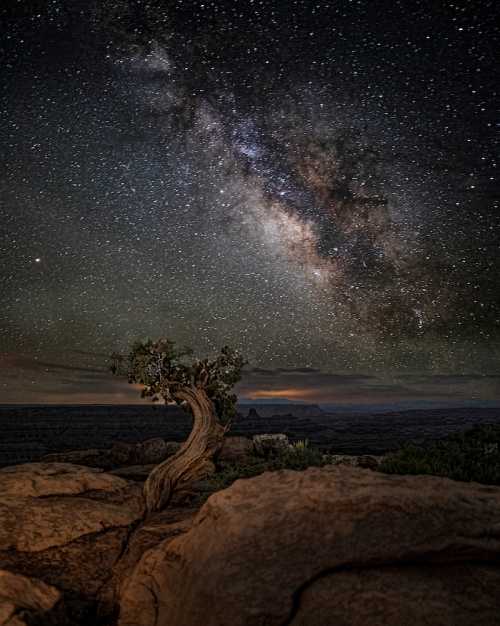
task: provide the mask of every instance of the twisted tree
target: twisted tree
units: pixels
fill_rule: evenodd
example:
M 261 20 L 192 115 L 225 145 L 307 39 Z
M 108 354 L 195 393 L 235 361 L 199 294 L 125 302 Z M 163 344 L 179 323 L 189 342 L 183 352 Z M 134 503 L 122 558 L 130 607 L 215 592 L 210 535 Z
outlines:
M 224 435 L 227 431 L 236 412 L 237 397 L 231 390 L 240 379 L 244 360 L 238 352 L 228 347 L 223 347 L 218 355 L 213 358 L 198 359 L 192 360 L 192 351 L 188 349 L 179 349 L 168 339 L 137 341 L 132 347 L 128 355 L 113 354 L 111 369 L 114 374 L 127 376 L 129 383 L 143 385 L 141 396 L 157 401 L 162 397 L 167 404 L 176 403 L 189 411 L 193 418 L 192 432 L 177 453 L 154 468 L 145 483 L 144 490 L 147 511 L 152 512 L 162 509 L 167 505 L 174 491 L 182 488 L 213 471 L 213 457 L 221 448 Z

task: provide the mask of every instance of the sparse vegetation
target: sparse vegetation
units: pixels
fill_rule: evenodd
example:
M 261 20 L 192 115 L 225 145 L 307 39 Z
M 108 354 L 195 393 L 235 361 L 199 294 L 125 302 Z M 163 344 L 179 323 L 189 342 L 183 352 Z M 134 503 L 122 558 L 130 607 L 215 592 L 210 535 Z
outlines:
M 482 425 L 429 444 L 423 445 L 409 444 L 398 451 L 387 456 L 379 467 L 380 471 L 392 474 L 427 474 L 446 477 L 461 481 L 473 481 L 485 484 L 500 485 L 500 426 L 494 425 Z
M 303 441 L 299 440 L 273 460 L 276 466 L 274 469 L 284 469 L 303 470 L 309 467 L 326 465 L 326 463 L 320 450 L 309 446 L 307 440 Z
M 446 477 L 460 481 L 472 481 L 485 484 L 500 485 L 500 425 L 483 425 L 424 445 L 408 444 L 398 451 L 386 456 L 379 467 L 379 471 L 391 474 L 425 474 Z M 222 464 L 210 480 L 215 490 L 226 488 L 238 479 L 256 476 L 266 471 L 274 471 L 282 469 L 302 470 L 314 466 L 320 467 L 328 464 L 331 460 L 328 455 L 324 455 L 320 450 L 310 446 L 306 441 L 298 441 L 277 455 L 266 459 L 256 456 L 250 458 L 243 464 Z
M 216 473 L 209 479 L 215 490 L 223 489 L 229 486 L 237 479 L 254 477 L 266 471 L 275 471 L 283 469 L 299 470 L 303 470 L 309 467 L 318 467 L 328 464 L 320 450 L 309 446 L 307 441 L 299 441 L 274 456 L 267 458 L 260 457 L 256 455 L 248 457 L 245 463 L 225 463 L 220 465 Z

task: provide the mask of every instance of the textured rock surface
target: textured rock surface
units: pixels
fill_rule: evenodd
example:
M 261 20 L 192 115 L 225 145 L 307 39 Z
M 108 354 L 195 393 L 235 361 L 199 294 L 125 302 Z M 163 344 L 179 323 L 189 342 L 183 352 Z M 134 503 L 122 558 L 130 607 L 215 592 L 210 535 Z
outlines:
M 99 593 L 100 612 L 104 615 L 111 615 L 115 610 L 117 603 L 119 590 L 121 586 L 145 552 L 162 542 L 166 545 L 166 542 L 186 532 L 191 528 L 194 517 L 198 511 L 199 507 L 174 507 L 170 506 L 164 511 L 157 513 L 146 520 L 130 535 L 127 546 L 121 557 L 112 568 L 111 576 Z
M 326 457 L 332 465 L 347 465 L 369 469 L 377 469 L 384 457 L 383 456 L 361 455 L 356 456 L 352 455 L 326 455 Z
M 0 551 L 9 550 L 32 553 L 67 544 L 85 535 L 102 532 L 112 528 L 126 528 L 142 515 L 142 498 L 137 487 L 129 485 L 125 480 L 94 469 L 66 464 L 34 463 L 0 469 Z
M 18 575 L 4 570 L 0 570 L 0 626 L 24 626 L 28 624 L 32 624 L 35 619 L 45 618 L 50 619 L 50 623 L 54 623 L 58 620 L 51 619 L 50 613 L 62 599 L 59 591 L 41 581 Z
M 139 481 L 143 483 L 151 472 L 156 466 L 155 464 L 149 464 L 147 465 L 137 465 L 121 467 L 117 469 L 109 470 L 110 475 L 118 476 L 125 479 Z
M 118 442 L 114 444 L 110 451 L 109 456 L 111 463 L 115 466 L 137 465 L 158 464 L 174 453 L 181 446 L 175 442 L 167 442 L 161 438 L 152 438 L 142 442 L 134 443 Z
M 132 528 L 142 518 L 143 502 L 140 486 L 98 470 L 66 464 L 35 463 L 5 468 L 0 471 L 0 567 L 29 576 L 34 576 L 63 590 L 76 605 L 89 603 L 110 575 L 111 570 L 123 551 Z
M 178 450 L 181 444 L 176 442 L 168 442 L 161 438 L 152 438 L 138 443 L 124 442 L 115 442 L 110 449 L 87 449 L 70 451 L 46 455 L 42 458 L 42 462 L 51 463 L 65 463 L 76 464 L 108 470 L 114 468 L 118 468 L 139 465 L 155 465 L 160 463 Z
M 44 497 L 54 495 L 79 495 L 92 491 L 100 491 L 115 492 L 128 484 L 124 481 L 105 473 L 98 469 L 63 463 L 29 463 L 0 469 L 0 497 Z
M 333 573 L 312 583 L 296 598 L 298 610 L 289 622 L 290 626 L 413 626 L 418 625 L 447 626 L 500 625 L 500 604 L 497 591 L 500 584 L 500 567 L 477 564 L 462 564 L 452 563 L 438 567 L 421 564 L 398 567 L 371 568 Z
M 253 479 L 236 481 L 229 489 L 214 494 L 199 512 L 190 530 L 180 537 L 157 546 L 146 553 L 122 588 L 120 626 L 252 626 L 340 624 L 382 624 L 392 626 L 431 624 L 500 624 L 499 564 L 500 556 L 500 489 L 433 477 L 389 476 L 357 468 L 332 466 L 299 472 L 286 471 L 267 473 Z M 438 588 L 443 590 L 439 617 L 429 622 L 423 603 L 438 611 Z M 358 611 L 356 598 L 368 578 L 373 582 L 366 586 Z M 462 597 L 466 589 L 477 595 L 478 601 Z M 323 621 L 332 609 L 336 612 L 337 621 Z
M 267 456 L 275 454 L 285 450 L 289 447 L 290 444 L 287 435 L 281 433 L 276 434 L 265 434 L 255 435 L 253 438 L 253 444 L 255 453 L 261 456 Z
M 98 468 L 104 468 L 110 465 L 109 451 L 100 449 L 87 449 L 85 450 L 79 450 L 57 453 L 52 453 L 44 456 L 40 461 L 47 463 L 67 463 Z
M 230 436 L 224 438 L 223 446 L 218 456 L 218 461 L 223 463 L 226 462 L 232 463 L 239 462 L 244 462 L 253 452 L 253 444 L 252 440 L 246 437 L 240 437 Z

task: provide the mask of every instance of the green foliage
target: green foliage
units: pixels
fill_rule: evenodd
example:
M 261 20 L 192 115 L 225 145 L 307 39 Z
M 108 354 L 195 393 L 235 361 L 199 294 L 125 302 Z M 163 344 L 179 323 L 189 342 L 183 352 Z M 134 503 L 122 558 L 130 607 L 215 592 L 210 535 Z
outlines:
M 218 467 L 216 473 L 209 477 L 209 481 L 215 491 L 227 488 L 236 480 L 242 478 L 250 478 L 261 474 L 266 471 L 269 471 L 269 463 L 262 458 L 256 457 L 251 457 L 244 463 L 226 463 Z
M 495 425 L 483 425 L 462 433 L 452 435 L 442 440 L 423 446 L 412 444 L 407 445 L 397 452 L 387 456 L 379 467 L 380 471 L 393 474 L 428 474 L 448 477 L 455 480 L 480 482 L 486 484 L 500 484 L 500 427 Z
M 175 342 L 162 338 L 156 341 L 150 340 L 135 342 L 132 346 L 130 352 L 124 356 L 116 353 L 111 356 L 111 370 L 113 374 L 127 376 L 128 382 L 143 385 L 141 397 L 149 397 L 156 402 L 161 396 L 168 403 L 174 402 L 181 403 L 176 394 L 181 390 L 187 388 L 203 388 L 214 405 L 216 413 L 222 421 L 230 420 L 236 413 L 237 396 L 230 391 L 241 378 L 241 371 L 245 362 L 238 352 L 226 346 L 214 358 L 192 359 L 192 350 L 188 348 L 177 349 Z
M 321 451 L 315 448 L 309 447 L 307 440 L 297 442 L 284 451 L 280 455 L 270 460 L 275 467 L 272 469 L 284 469 L 303 470 L 313 466 L 321 466 L 326 464 Z
M 295 450 L 303 450 L 307 448 L 308 448 L 309 444 L 309 443 L 308 439 L 303 440 L 298 440 L 290 445 Z
M 231 485 L 237 479 L 254 477 L 266 471 L 275 471 L 284 469 L 299 470 L 303 470 L 309 467 L 319 467 L 326 464 L 326 463 L 320 450 L 309 447 L 307 442 L 298 442 L 275 456 L 266 459 L 256 456 L 250 456 L 245 463 L 239 464 L 234 463 L 221 465 L 218 470 L 210 479 L 211 483 L 216 490 L 225 488 Z

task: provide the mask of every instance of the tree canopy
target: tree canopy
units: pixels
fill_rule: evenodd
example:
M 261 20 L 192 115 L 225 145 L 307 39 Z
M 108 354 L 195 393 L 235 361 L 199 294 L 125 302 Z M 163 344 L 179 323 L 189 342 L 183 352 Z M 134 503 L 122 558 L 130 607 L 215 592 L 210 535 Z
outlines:
M 243 358 L 238 351 L 226 346 L 213 358 L 193 359 L 193 351 L 189 348 L 178 348 L 175 342 L 167 338 L 161 338 L 155 341 L 150 339 L 135 342 L 126 356 L 114 353 L 111 358 L 112 362 L 111 369 L 113 373 L 127 375 L 129 383 L 143 385 L 141 396 L 157 401 L 162 398 L 168 403 L 184 404 L 184 400 L 176 394 L 186 388 L 203 389 L 213 404 L 218 420 L 223 423 L 232 419 L 236 412 L 237 396 L 232 392 L 232 388 L 241 378 L 241 371 L 245 363 Z

